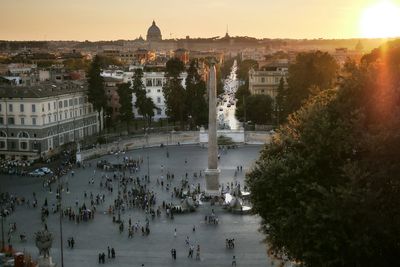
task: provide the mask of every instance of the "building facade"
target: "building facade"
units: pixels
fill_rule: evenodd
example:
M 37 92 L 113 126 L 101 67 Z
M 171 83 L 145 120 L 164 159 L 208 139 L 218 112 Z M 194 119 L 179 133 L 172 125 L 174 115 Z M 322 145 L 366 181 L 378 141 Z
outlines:
M 269 66 L 257 71 L 253 69 L 249 69 L 249 90 L 251 94 L 260 94 L 269 95 L 273 99 L 275 99 L 280 82 L 281 78 L 283 78 L 285 87 L 287 86 L 288 70 L 287 64 L 283 66 L 275 65 L 271 65 Z
M 83 83 L 73 82 L 66 82 L 62 83 L 44 83 L 39 85 L 27 87 L 4 86 L 0 86 L 0 158 L 23 159 L 34 159 L 42 157 L 45 158 L 56 152 L 64 144 L 72 142 L 77 142 L 100 131 L 100 124 L 98 120 L 98 113 L 94 111 L 92 105 L 88 102 L 86 94 L 88 86 Z

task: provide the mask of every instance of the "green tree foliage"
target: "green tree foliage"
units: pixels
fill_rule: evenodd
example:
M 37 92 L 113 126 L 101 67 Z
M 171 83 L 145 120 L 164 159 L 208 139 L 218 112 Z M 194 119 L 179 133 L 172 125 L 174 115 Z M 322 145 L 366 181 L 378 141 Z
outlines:
M 186 86 L 186 102 L 188 115 L 192 118 L 190 123 L 199 126 L 207 124 L 208 120 L 208 105 L 206 101 L 207 94 L 206 89 L 206 85 L 199 75 L 196 61 L 192 60 L 189 67 L 187 71 Z
M 298 261 L 305 266 L 319 266 L 332 267 L 357 266 L 364 267 L 397 265 L 400 251 L 400 218 L 399 214 L 400 198 L 400 89 L 400 40 L 376 50 L 364 58 L 360 66 L 350 62 L 346 64 L 342 81 L 338 88 L 321 91 L 318 95 L 311 98 L 296 112 L 289 116 L 288 123 L 282 126 L 274 137 L 272 143 L 266 146 L 255 166 L 247 177 L 247 182 L 252 192 L 251 199 L 255 210 L 262 218 L 262 229 L 265 234 L 271 254 Z
M 184 66 L 183 62 L 178 59 L 172 58 L 166 64 L 166 71 L 165 75 L 166 79 L 166 82 L 163 88 L 164 95 L 166 107 L 166 113 L 172 121 L 180 121 L 182 129 L 187 119 L 186 100 L 186 92 L 182 85 L 182 81 L 180 75 L 184 70 Z
M 275 100 L 275 115 L 276 123 L 278 126 L 283 118 L 284 105 L 285 95 L 284 97 L 285 91 L 284 81 L 283 77 L 281 77 L 279 85 L 277 89 L 277 94 Z
M 88 71 L 90 67 L 90 61 L 82 58 L 83 59 L 78 59 L 70 58 L 72 59 L 67 59 L 63 61 L 64 66 L 66 70 L 70 71 L 83 70 Z
M 299 109 L 301 106 L 307 99 L 310 95 L 310 89 L 318 88 L 321 90 L 332 88 L 336 79 L 338 70 L 338 65 L 333 57 L 325 52 L 317 51 L 315 52 L 309 52 L 299 53 L 294 64 L 290 65 L 289 70 L 288 89 L 285 94 L 285 99 L 284 112 L 286 116 L 291 113 Z
M 236 104 L 235 116 L 239 121 L 243 121 L 246 119 L 247 122 L 249 120 L 246 118 L 245 117 L 245 111 L 244 107 L 245 107 L 247 102 L 246 101 L 247 97 L 250 96 L 250 92 L 248 88 L 248 83 L 245 84 L 240 86 L 239 86 L 238 90 L 235 93 L 235 98 L 237 99 Z
M 237 76 L 237 78 L 243 81 L 248 81 L 249 77 L 248 73 L 251 68 L 255 69 L 256 71 L 258 68 L 258 62 L 254 60 L 250 60 L 250 59 L 248 60 L 238 61 Z
M 120 121 L 125 122 L 127 126 L 127 130 L 129 134 L 129 125 L 132 120 L 133 120 L 134 116 L 132 108 L 132 94 L 133 90 L 130 88 L 131 84 L 129 83 L 123 83 L 118 85 L 118 89 L 117 90 L 119 97 L 119 102 L 120 106 L 119 111 L 119 117 Z
M 87 93 L 89 102 L 92 103 L 94 109 L 98 112 L 100 118 L 101 110 L 106 110 L 107 104 L 107 98 L 105 93 L 104 84 L 104 80 L 99 73 L 101 73 L 100 60 L 96 55 L 91 64 L 87 75 L 88 79 L 88 91 Z M 100 119 L 99 117 L 99 121 L 101 121 Z
M 143 72 L 142 69 L 136 69 L 134 74 L 133 85 L 133 92 L 135 93 L 136 99 L 135 106 L 138 110 L 138 114 L 140 114 L 144 119 L 148 127 L 151 125 L 152 118 L 154 117 L 154 112 L 157 108 L 153 101 L 150 97 L 147 97 L 145 87 L 142 80 L 143 76 Z
M 257 124 L 266 124 L 271 122 L 272 113 L 273 109 L 272 107 L 273 101 L 271 97 L 267 95 L 251 95 L 246 98 L 245 108 L 246 110 L 246 120 L 249 121 L 249 120 Z
M 233 58 L 229 58 L 225 59 L 221 67 L 221 77 L 224 79 L 230 74 L 232 66 L 233 66 L 234 62 L 236 59 L 236 57 L 231 57 Z

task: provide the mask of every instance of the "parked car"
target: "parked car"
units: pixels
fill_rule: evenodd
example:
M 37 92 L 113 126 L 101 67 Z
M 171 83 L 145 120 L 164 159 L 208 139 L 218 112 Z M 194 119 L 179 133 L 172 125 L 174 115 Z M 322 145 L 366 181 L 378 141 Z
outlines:
M 45 173 L 39 169 L 37 169 L 29 173 L 30 176 L 36 177 L 40 177 L 45 175 Z

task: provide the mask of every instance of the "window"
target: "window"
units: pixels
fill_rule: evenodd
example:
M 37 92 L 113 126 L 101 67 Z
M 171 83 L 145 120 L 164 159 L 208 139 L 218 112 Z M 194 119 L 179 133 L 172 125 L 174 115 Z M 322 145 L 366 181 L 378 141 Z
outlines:
M 7 137 L 6 133 L 4 131 L 0 131 L 0 137 Z
M 157 109 L 157 115 L 161 115 L 161 109 Z
M 149 89 L 147 89 L 147 93 L 150 93 L 152 91 Z
M 74 105 L 77 105 L 78 103 L 78 99 L 76 98 L 74 98 Z
M 80 97 L 79 100 L 79 104 L 83 104 L 83 97 Z
M 64 100 L 64 107 L 68 107 L 68 100 Z
M 54 114 L 53 116 L 54 118 L 55 123 L 57 120 L 57 114 Z
M 28 143 L 26 142 L 20 142 L 20 149 L 23 150 L 27 150 L 28 148 Z
M 265 78 L 261 78 L 261 82 L 264 83 L 265 83 Z
M 59 101 L 59 108 L 62 108 L 63 106 L 63 102 L 61 101 Z
M 24 118 L 20 118 L 21 124 L 22 125 L 26 124 L 25 123 Z
M 158 94 L 160 92 L 162 91 L 159 89 L 157 89 Z
M 9 104 L 9 112 L 13 112 L 13 104 Z
M 48 110 L 50 111 L 51 110 L 51 106 L 49 102 L 48 104 Z
M 53 109 L 56 109 L 56 102 L 53 102 Z
M 20 104 L 20 112 L 24 112 L 24 104 Z
M 73 99 L 69 99 L 69 106 L 73 106 Z
M 33 150 L 38 150 L 39 148 L 39 143 L 35 142 L 33 144 Z
M 10 142 L 11 148 L 11 149 L 15 149 L 16 148 L 16 144 L 14 141 Z
M 161 103 L 161 97 L 157 97 L 157 103 Z
M 64 116 L 65 119 L 67 119 L 68 115 L 68 113 L 69 112 L 65 111 Z
M 32 118 L 32 125 L 36 125 L 36 118 Z
M 79 114 L 80 112 L 80 116 L 82 116 L 82 109 L 78 110 L 80 111 Z
M 2 110 L 2 105 L 0 103 L 0 113 Z
M 59 119 L 61 122 L 62 118 L 62 113 L 60 111 L 59 115 Z
M 8 124 L 10 125 L 14 125 L 15 123 L 14 119 L 15 118 L 12 117 L 8 118 Z
M 4 118 L 2 117 L 0 117 L 0 125 L 3 125 L 4 123 Z
M 70 118 L 74 117 L 73 116 L 73 112 L 71 111 L 70 111 Z
M 32 111 L 33 113 L 36 112 L 36 108 L 35 104 L 32 104 Z
M 146 79 L 146 86 L 152 86 L 152 80 L 150 79 Z
M 51 116 L 49 114 L 48 119 L 48 123 L 51 123 Z
M 5 149 L 6 148 L 6 144 L 5 141 L 0 141 L 0 149 Z
M 19 132 L 18 134 L 18 138 L 29 138 L 29 134 L 26 132 Z

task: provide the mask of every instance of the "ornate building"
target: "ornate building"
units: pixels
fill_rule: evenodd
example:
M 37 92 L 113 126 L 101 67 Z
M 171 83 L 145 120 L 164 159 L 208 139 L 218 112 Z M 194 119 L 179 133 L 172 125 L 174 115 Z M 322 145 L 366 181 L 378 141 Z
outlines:
M 150 42 L 154 42 L 161 41 L 162 39 L 162 37 L 161 32 L 159 28 L 156 24 L 154 20 L 151 26 L 149 28 L 147 32 L 147 41 Z

